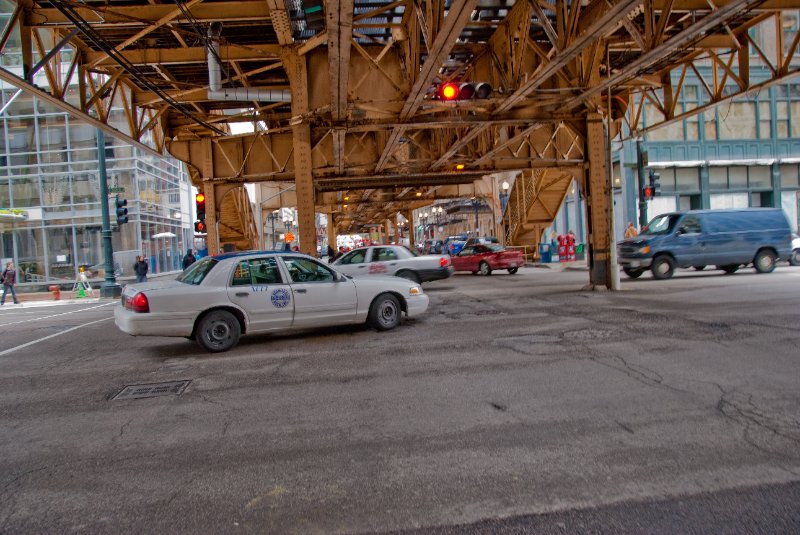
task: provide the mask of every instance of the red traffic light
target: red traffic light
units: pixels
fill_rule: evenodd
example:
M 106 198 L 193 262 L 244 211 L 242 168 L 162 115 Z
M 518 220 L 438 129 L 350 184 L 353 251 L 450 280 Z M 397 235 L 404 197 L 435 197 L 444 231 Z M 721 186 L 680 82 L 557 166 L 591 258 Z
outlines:
M 449 101 L 457 99 L 459 96 L 459 88 L 457 84 L 451 83 L 444 83 L 439 86 L 438 90 L 439 98 L 443 100 L 447 100 Z
M 200 233 L 206 233 L 207 230 L 205 221 L 195 221 L 194 226 L 195 232 Z

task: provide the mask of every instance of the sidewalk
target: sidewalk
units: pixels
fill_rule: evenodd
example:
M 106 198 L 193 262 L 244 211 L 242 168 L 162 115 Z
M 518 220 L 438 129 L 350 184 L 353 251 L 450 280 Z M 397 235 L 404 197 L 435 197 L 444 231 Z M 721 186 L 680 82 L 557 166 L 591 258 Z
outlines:
M 564 262 L 558 262 L 542 263 L 540 262 L 526 263 L 526 267 L 530 267 L 553 270 L 554 271 L 563 271 L 567 270 L 572 271 L 588 271 L 589 269 L 586 260 L 576 260 L 578 261 Z

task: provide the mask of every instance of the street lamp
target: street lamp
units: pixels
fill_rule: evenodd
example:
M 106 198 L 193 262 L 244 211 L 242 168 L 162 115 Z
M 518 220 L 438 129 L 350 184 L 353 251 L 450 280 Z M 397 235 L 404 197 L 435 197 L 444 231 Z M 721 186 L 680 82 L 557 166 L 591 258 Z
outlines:
M 507 181 L 503 181 L 501 185 L 500 201 L 501 207 L 501 213 L 504 213 L 507 205 L 508 199 L 508 193 L 510 185 Z
M 432 209 L 435 219 L 435 225 L 440 226 L 444 214 L 444 210 L 443 207 L 439 206 L 434 206 Z
M 474 209 L 475 213 L 475 227 L 476 237 L 480 235 L 479 220 L 479 208 L 482 204 L 480 200 L 474 197 L 469 200 Z
M 268 214 L 267 218 L 271 223 L 271 229 L 272 247 L 273 251 L 276 247 L 275 232 L 275 221 L 279 218 L 278 209 Z
M 428 238 L 427 237 L 427 224 L 429 215 L 428 212 L 424 212 L 421 214 L 422 228 L 423 229 L 422 236 L 422 241 L 423 241 Z

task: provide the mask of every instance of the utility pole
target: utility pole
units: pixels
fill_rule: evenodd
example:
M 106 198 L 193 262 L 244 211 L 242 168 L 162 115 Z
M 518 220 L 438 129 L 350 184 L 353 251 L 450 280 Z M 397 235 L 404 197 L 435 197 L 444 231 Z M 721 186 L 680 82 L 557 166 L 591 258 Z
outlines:
M 105 263 L 105 274 L 104 281 L 100 288 L 100 293 L 101 297 L 111 297 L 115 298 L 121 296 L 121 287 L 117 282 L 115 278 L 113 260 L 112 235 L 109 218 L 109 205 L 108 190 L 105 155 L 105 144 L 104 133 L 99 127 L 96 131 L 97 142 L 101 208 L 101 232 Z
M 639 210 L 639 230 L 643 229 L 648 224 L 647 211 L 647 200 L 644 196 L 643 193 L 646 183 L 645 167 L 648 165 L 648 154 L 642 150 L 641 139 L 637 139 L 636 145 L 637 159 L 637 182 L 638 186 L 637 190 L 637 194 Z

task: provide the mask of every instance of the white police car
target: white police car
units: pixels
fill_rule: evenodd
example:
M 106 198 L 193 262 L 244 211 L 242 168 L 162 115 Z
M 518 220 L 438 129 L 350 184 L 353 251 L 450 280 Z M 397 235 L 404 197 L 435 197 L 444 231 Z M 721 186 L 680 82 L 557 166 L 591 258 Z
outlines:
M 212 352 L 227 351 L 237 344 L 241 334 L 270 332 L 366 322 L 378 330 L 388 330 L 398 326 L 403 313 L 408 317 L 414 317 L 426 312 L 429 300 L 419 284 L 397 277 L 376 277 L 353 279 L 310 256 L 292 252 L 255 252 L 251 251 L 203 258 L 189 267 L 174 280 L 133 284 L 125 287 L 119 304 L 115 309 L 115 323 L 122 331 L 132 335 L 185 337 L 194 339 L 205 349 Z

